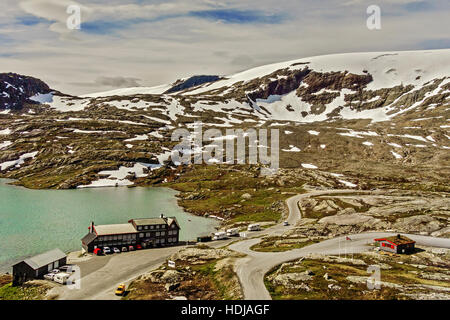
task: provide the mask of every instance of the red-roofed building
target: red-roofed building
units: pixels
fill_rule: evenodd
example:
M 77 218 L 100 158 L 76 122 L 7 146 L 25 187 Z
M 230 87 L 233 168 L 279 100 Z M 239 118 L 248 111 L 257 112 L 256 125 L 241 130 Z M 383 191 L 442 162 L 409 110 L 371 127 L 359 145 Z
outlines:
M 393 253 L 411 253 L 415 251 L 415 241 L 407 237 L 398 234 L 397 236 L 393 236 L 384 238 L 373 239 L 377 242 L 379 242 L 379 246 L 381 250 Z

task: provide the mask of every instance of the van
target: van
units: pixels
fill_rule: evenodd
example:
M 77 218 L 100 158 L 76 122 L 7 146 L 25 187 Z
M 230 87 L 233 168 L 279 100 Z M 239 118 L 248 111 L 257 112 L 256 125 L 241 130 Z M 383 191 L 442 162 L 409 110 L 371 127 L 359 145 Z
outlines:
M 233 229 L 228 229 L 227 232 L 227 236 L 231 237 L 232 236 L 238 236 L 239 234 L 239 229 L 237 228 L 231 228 Z
M 225 232 L 218 232 L 214 234 L 213 240 L 222 240 L 227 238 L 227 233 Z
M 63 285 L 65 285 L 66 284 L 68 279 L 70 278 L 70 274 L 64 272 L 56 273 L 52 280 Z
M 249 225 L 247 230 L 250 231 L 260 231 L 261 229 L 260 225 L 258 224 L 251 224 Z

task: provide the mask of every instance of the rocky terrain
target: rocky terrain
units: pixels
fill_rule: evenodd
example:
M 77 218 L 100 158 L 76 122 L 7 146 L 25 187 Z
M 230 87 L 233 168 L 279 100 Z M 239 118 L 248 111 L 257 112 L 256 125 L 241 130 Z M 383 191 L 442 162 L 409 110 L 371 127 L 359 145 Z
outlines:
M 43 102 L 42 97 L 51 92 L 49 86 L 42 81 L 38 79 L 13 73 L 4 73 L 0 75 L 0 110 L 19 110 L 23 108 L 25 104 L 36 104 Z
M 366 300 L 377 299 L 449 300 L 450 296 L 450 274 L 449 270 L 450 262 L 450 253 L 448 249 L 425 248 L 418 248 L 417 252 L 411 255 L 392 255 L 374 251 L 354 256 L 330 256 L 314 255 L 279 266 L 266 276 L 266 283 L 274 299 L 362 299 Z M 380 277 L 379 282 L 372 282 L 368 268 L 375 265 L 380 268 Z M 379 288 L 369 286 L 371 284 L 380 284 Z
M 449 67 L 450 49 L 410 52 L 346 54 L 314 57 L 256 68 L 230 76 L 197 76 L 153 88 L 128 88 L 76 97 L 53 90 L 39 80 L 19 75 L 3 74 L 0 83 L 6 95 L 0 112 L 0 177 L 15 179 L 13 183 L 32 188 L 63 189 L 108 186 L 135 186 L 166 185 L 181 191 L 180 204 L 194 214 L 219 216 L 234 224 L 240 221 L 239 216 L 248 221 L 277 221 L 283 213 L 282 202 L 291 194 L 310 188 L 326 188 L 385 189 L 418 192 L 412 197 L 448 197 L 449 155 L 449 118 L 450 72 Z M 270 177 L 263 174 L 264 165 L 219 164 L 225 159 L 219 157 L 227 142 L 236 141 L 236 133 L 231 130 L 247 130 L 255 129 L 280 130 L 280 170 Z M 215 159 L 207 165 L 179 165 L 171 161 L 171 151 L 177 143 L 171 141 L 173 130 L 185 127 L 192 132 L 190 140 L 196 136 L 193 131 L 200 123 L 206 128 L 219 129 L 224 137 L 213 140 L 205 138 L 202 146 L 195 146 L 189 152 L 196 156 L 210 150 Z M 390 228 L 397 223 L 379 214 L 363 212 L 355 207 L 355 212 L 348 211 L 339 218 L 357 219 L 363 224 Z M 440 208 L 440 213 L 428 218 L 424 215 L 411 222 L 427 226 L 417 228 L 417 232 L 445 232 Z M 357 227 L 338 225 L 324 215 L 314 225 L 349 229 Z M 271 151 L 271 144 L 257 137 L 259 150 Z M 325 204 L 323 210 L 333 213 Z M 434 203 L 427 210 L 435 211 Z
M 215 249 L 204 246 L 198 246 L 181 250 L 169 259 L 176 262 L 176 268 L 168 268 L 164 266 L 140 276 L 130 284 L 125 300 L 154 300 L 169 299 L 208 300 L 212 299 L 217 300 L 225 299 L 230 300 L 243 298 L 239 282 L 235 274 L 233 267 L 234 262 L 240 255 L 230 250 L 224 249 Z

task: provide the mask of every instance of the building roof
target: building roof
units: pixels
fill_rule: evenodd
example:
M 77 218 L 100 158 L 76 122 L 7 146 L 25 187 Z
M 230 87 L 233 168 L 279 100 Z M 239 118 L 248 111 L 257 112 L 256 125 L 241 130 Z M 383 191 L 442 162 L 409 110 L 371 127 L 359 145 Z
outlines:
M 89 232 L 88 234 L 84 236 L 81 240 L 82 240 L 82 244 L 83 243 L 86 245 L 88 245 L 97 238 L 97 235 L 95 233 Z
M 56 261 L 64 258 L 68 256 L 67 255 L 59 249 L 54 249 L 27 259 L 23 261 L 35 270 L 47 265 Z
M 399 235 L 383 238 L 375 239 L 375 241 L 387 241 L 393 244 L 398 245 L 414 243 L 416 242 L 405 236 L 399 234 Z
M 136 233 L 138 233 L 137 232 L 133 225 L 129 223 L 125 223 L 127 224 L 120 224 L 102 225 L 94 226 L 95 231 L 98 236 L 103 235 L 127 234 Z
M 170 217 L 167 222 L 169 226 L 173 223 L 175 223 L 179 229 L 181 229 L 179 224 L 176 218 L 174 217 Z
M 153 225 L 167 224 L 167 222 L 165 219 L 161 218 L 144 218 L 142 219 L 132 219 L 136 225 L 136 226 Z

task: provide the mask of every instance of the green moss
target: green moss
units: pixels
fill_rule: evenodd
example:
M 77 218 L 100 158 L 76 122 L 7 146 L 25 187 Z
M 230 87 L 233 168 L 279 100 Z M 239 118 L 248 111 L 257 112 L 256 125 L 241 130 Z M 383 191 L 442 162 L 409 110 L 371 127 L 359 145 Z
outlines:
M 42 300 L 45 293 L 46 289 L 37 285 L 33 285 L 25 284 L 23 286 L 19 286 L 13 287 L 11 282 L 10 283 L 0 288 L 0 300 Z

